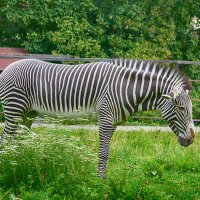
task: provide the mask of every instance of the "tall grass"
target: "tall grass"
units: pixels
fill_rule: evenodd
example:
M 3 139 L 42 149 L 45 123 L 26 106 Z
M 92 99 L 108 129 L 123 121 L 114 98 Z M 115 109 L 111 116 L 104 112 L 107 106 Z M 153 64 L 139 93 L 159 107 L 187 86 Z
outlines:
M 54 200 L 63 199 L 138 199 L 200 199 L 200 143 L 197 137 L 194 144 L 187 148 L 179 146 L 173 133 L 145 132 L 115 132 L 112 139 L 110 148 L 111 154 L 107 167 L 107 179 L 101 180 L 96 177 L 96 172 L 98 157 L 98 133 L 94 131 L 83 130 L 69 131 L 57 129 L 35 128 L 33 133 L 19 136 L 15 141 L 8 139 L 4 141 L 0 148 L 0 200 L 5 199 L 15 199 L 16 197 L 25 200 L 37 200 L 50 199 Z

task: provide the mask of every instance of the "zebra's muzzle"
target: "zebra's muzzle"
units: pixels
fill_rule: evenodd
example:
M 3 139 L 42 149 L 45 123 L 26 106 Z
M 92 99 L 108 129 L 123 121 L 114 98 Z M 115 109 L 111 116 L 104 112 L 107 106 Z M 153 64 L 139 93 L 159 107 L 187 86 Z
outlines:
M 186 137 L 183 137 L 179 135 L 178 137 L 178 141 L 180 145 L 186 147 L 193 143 L 194 142 L 195 134 L 194 130 L 191 128 L 190 129 L 190 136 L 185 138 Z

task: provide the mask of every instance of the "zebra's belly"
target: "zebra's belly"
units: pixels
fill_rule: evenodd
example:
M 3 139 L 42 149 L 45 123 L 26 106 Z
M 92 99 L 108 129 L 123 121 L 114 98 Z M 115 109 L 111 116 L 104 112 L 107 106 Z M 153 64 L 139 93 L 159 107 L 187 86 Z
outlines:
M 47 110 L 43 108 L 34 106 L 36 107 L 33 107 L 33 110 L 37 112 L 39 116 L 43 117 L 48 116 L 54 118 L 68 119 L 75 120 L 77 119 L 90 120 L 94 121 L 94 119 L 97 120 L 97 112 L 95 108 L 94 107 L 89 109 L 83 109 L 81 108 L 77 110 L 71 111 L 61 111 L 63 112 L 57 111 Z

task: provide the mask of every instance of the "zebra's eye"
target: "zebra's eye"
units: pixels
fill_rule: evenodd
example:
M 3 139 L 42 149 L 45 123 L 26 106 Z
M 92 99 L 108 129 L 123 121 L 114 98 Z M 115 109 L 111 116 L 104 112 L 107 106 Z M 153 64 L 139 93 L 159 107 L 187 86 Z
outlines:
M 184 111 L 185 110 L 184 106 L 178 106 L 181 111 Z

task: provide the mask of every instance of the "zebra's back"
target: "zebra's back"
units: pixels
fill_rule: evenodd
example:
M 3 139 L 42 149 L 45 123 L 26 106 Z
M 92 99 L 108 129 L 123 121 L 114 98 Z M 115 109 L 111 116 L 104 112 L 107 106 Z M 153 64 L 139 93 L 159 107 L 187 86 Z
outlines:
M 65 113 L 74 112 L 80 110 L 94 110 L 97 102 L 106 92 L 109 81 L 108 81 L 115 67 L 111 64 L 103 62 L 83 64 L 79 65 L 68 65 L 54 64 L 32 59 L 26 59 L 15 63 L 9 67 L 1 74 L 0 83 L 0 98 L 3 100 L 13 96 L 15 93 L 26 99 L 22 100 L 29 102 L 30 109 L 45 112 L 52 112 Z

